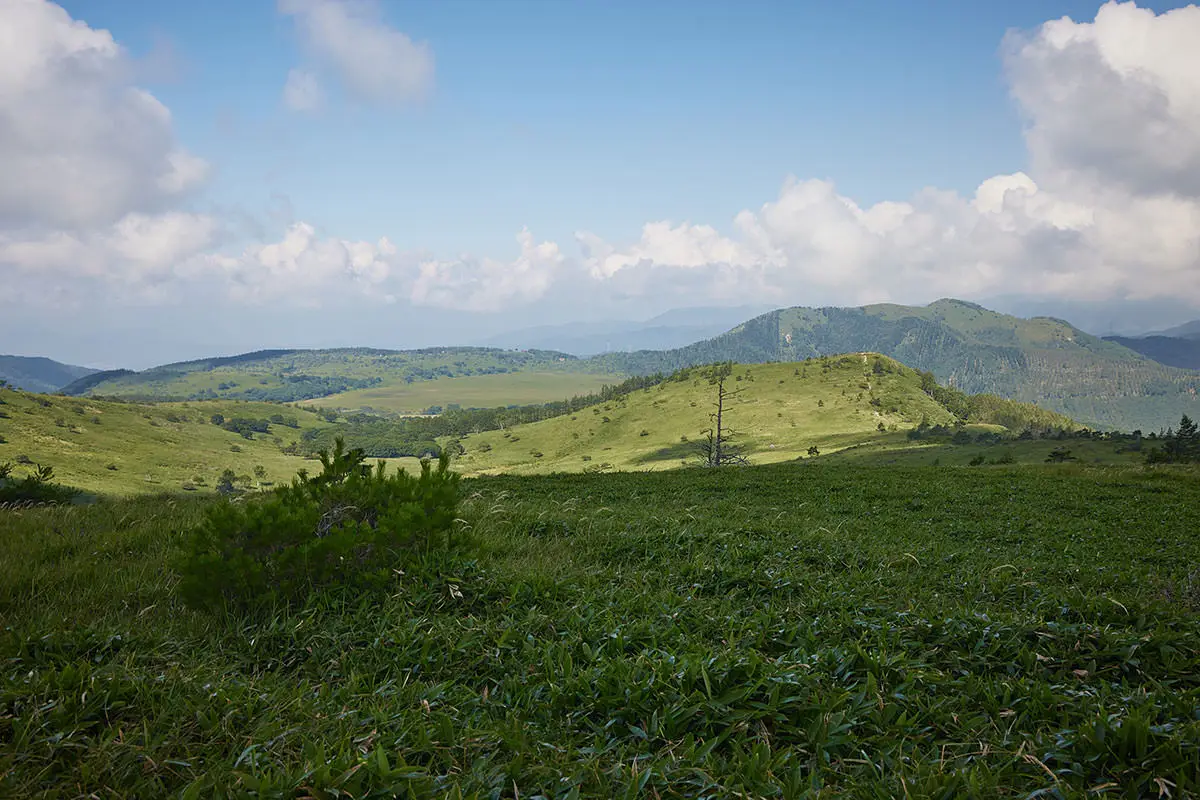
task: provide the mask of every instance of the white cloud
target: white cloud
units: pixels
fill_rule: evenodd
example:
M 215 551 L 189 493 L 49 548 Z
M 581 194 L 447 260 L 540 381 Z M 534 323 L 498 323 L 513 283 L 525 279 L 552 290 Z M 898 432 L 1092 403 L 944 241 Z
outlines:
M 299 69 L 291 69 L 283 93 L 283 102 L 291 110 L 304 112 L 315 111 L 323 105 L 324 96 L 316 76 L 311 72 Z
M 1200 46 L 1200 7 L 1190 6 L 1158 15 L 1135 4 L 1110 2 L 1099 9 L 1093 23 L 1077 23 L 1067 18 L 1048 22 L 1031 35 L 1013 35 L 1007 43 L 1006 67 L 1013 93 L 1028 118 L 1027 141 L 1034 170 L 1041 181 L 1056 191 L 1119 186 L 1135 194 L 1177 193 L 1200 198 Z
M 373 0 L 279 0 L 278 7 L 281 13 L 294 17 L 303 43 L 316 61 L 335 72 L 346 89 L 357 99 L 380 104 L 396 104 L 422 98 L 432 87 L 434 76 L 434 59 L 429 44 L 414 41 L 405 34 L 387 25 L 383 20 L 380 5 Z M 290 75 L 284 98 L 293 86 L 293 76 Z
M 398 255 L 396 247 L 385 237 L 374 243 L 319 237 L 315 228 L 306 222 L 290 225 L 280 242 L 250 245 L 238 256 L 215 255 L 204 258 L 196 268 L 202 275 L 216 269 L 228 282 L 231 295 L 240 300 L 254 302 L 285 300 L 309 306 L 318 306 L 333 293 L 349 292 L 387 297 L 387 290 L 384 285 L 392 274 L 394 258 Z
M 189 259 L 211 247 L 218 235 L 218 223 L 210 216 L 180 212 L 168 212 L 154 215 L 130 213 L 110 227 L 90 232 L 52 231 L 37 235 L 0 232 L 0 263 L 53 281 L 62 277 L 92 277 L 134 282 L 180 274 L 177 268 Z
M 525 229 L 516 236 L 521 252 L 511 261 L 465 257 L 455 260 L 436 260 L 419 253 L 402 253 L 386 237 L 376 242 L 356 241 L 320 236 L 313 225 L 302 222 L 291 225 L 279 242 L 251 245 L 237 255 L 210 255 L 190 260 L 189 269 L 197 276 L 222 275 L 233 298 L 252 303 L 286 302 L 315 307 L 335 297 L 353 297 L 386 303 L 404 300 L 416 305 L 475 311 L 492 310 L 541 298 L 551 286 L 564 259 L 555 243 L 539 242 Z
M 127 55 L 107 31 L 93 29 L 73 19 L 59 6 L 43 0 L 9 0 L 0 4 L 0 177 L 0 229 L 27 226 L 76 229 L 109 224 L 134 211 L 148 212 L 163 209 L 203 181 L 209 168 L 205 162 L 181 149 L 174 140 L 170 113 L 154 96 L 126 82 L 130 72 Z
M 0 182 L 0 265 L 29 276 L 83 276 L 117 285 L 186 286 L 255 303 L 321 304 L 341 298 L 475 311 L 517 308 L 543 300 L 591 306 L 604 298 L 670 297 L 675 304 L 713 302 L 844 303 L 1021 294 L 1078 298 L 1175 298 L 1200 304 L 1200 61 L 1200 8 L 1156 14 L 1129 4 L 1107 4 L 1091 23 L 1057 20 L 1007 42 L 1005 65 L 1014 97 L 1027 117 L 1028 170 L 986 179 L 969 195 L 929 188 L 908 198 L 865 206 L 840 193 L 831 181 L 789 178 L 771 201 L 739 213 L 724 231 L 699 221 L 646 223 L 633 242 L 610 242 L 584 230 L 575 235 L 583 258 L 568 258 L 554 242 L 537 242 L 527 229 L 518 234 L 519 253 L 510 260 L 465 255 L 452 260 L 399 250 L 386 238 L 362 242 L 319 234 L 313 225 L 297 222 L 276 242 L 257 242 L 234 253 L 211 253 L 222 227 L 210 217 L 181 211 L 177 199 L 205 178 L 207 164 L 178 147 L 171 132 L 170 113 L 153 96 L 126 83 L 125 57 L 107 32 L 92 29 L 44 1 L 14 0 L 0 6 L 0 19 L 23 25 L 0 25 L 0 174 L 12 180 Z M 280 11 L 293 15 L 311 53 L 358 97 L 383 103 L 414 99 L 430 86 L 434 67 L 427 47 L 382 24 L 377 5 L 316 0 L 280 0 Z M 289 76 L 284 102 L 296 109 L 315 109 L 323 99 L 316 73 L 296 68 Z
M 1200 8 L 1194 6 L 1157 15 L 1132 3 L 1107 3 L 1090 24 L 1057 19 L 1026 35 L 1009 37 L 1006 65 L 1014 96 L 1028 119 L 1029 174 L 998 175 L 983 182 L 972 197 L 927 188 L 908 200 L 862 208 L 826 181 L 788 179 L 776 200 L 736 215 L 730 237 L 704 225 L 646 224 L 638 241 L 616 246 L 586 232 L 577 235 L 591 276 L 627 287 L 668 286 L 672 277 L 682 284 L 693 284 L 699 271 L 709 276 L 715 297 L 743 297 L 742 282 L 756 298 L 782 294 L 799 303 L 818 296 L 834 302 L 929 299 L 942 295 L 978 296 L 1019 293 L 1073 297 L 1183 298 L 1200 306 L 1200 46 Z
M 478 311 L 495 311 L 514 304 L 525 303 L 541 298 L 555 280 L 564 260 L 558 245 L 552 242 L 537 243 L 527 228 L 516 236 L 522 252 L 512 262 L 503 262 L 488 258 L 478 259 L 466 256 L 456 260 L 426 260 L 419 264 L 419 272 L 411 291 L 410 298 L 414 304 Z

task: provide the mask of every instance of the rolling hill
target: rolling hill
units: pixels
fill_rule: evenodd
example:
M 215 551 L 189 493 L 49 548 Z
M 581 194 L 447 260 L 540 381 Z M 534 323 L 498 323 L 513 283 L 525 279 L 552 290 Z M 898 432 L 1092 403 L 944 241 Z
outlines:
M 886 304 L 852 308 L 787 308 L 756 317 L 718 337 L 674 350 L 611 354 L 592 359 L 609 369 L 630 374 L 643 374 L 724 360 L 746 363 L 798 360 L 814 356 L 857 351 L 877 351 L 915 368 L 930 371 L 941 381 L 969 393 L 989 393 L 1050 408 L 1094 427 L 1155 430 L 1177 424 L 1181 413 L 1197 414 L 1200 373 L 1165 366 L 1123 346 L 1085 333 L 1061 320 L 1043 317 L 1024 319 L 997 313 L 965 301 L 941 300 L 921 308 Z
M 881 442 L 890 448 L 912 446 L 905 433 L 922 422 L 951 427 L 960 418 L 936 396 L 963 403 L 975 431 L 1018 432 L 1028 426 L 1068 429 L 1077 427 L 1072 420 L 1042 409 L 996 398 L 964 398 L 958 393 L 937 391 L 916 371 L 888 358 L 870 352 L 797 362 L 736 366 L 726 385 L 737 392 L 725 408 L 726 423 L 754 463 L 769 463 L 808 457 L 813 446 L 822 454 Z M 457 466 L 468 473 L 534 473 L 674 468 L 696 460 L 696 443 L 709 427 L 715 391 L 703 369 L 694 369 L 652 387 L 563 416 L 465 437 Z
M 97 370 L 86 367 L 65 364 L 43 357 L 31 357 L 7 355 L 0 355 L 0 379 L 18 388 L 35 392 L 54 392 L 79 379 L 97 372 Z
M 326 424 L 313 412 L 271 404 L 232 401 L 144 404 L 42 395 L 4 389 L 0 391 L 0 463 L 14 463 L 19 471 L 26 461 L 53 466 L 57 481 L 88 491 L 119 495 L 183 490 L 185 485 L 210 492 L 223 471 L 230 468 L 238 475 L 253 476 L 255 466 L 263 466 L 267 481 L 288 480 L 306 462 L 298 456 L 285 454 L 281 449 L 298 440 L 303 431 Z M 227 418 L 270 419 L 273 415 L 285 421 L 268 425 L 266 433 L 250 432 L 250 438 L 212 423 L 214 413 Z
M 314 350 L 264 350 L 233 356 L 169 364 L 139 372 L 117 371 L 101 376 L 91 376 L 64 388 L 65 394 L 110 397 L 150 401 L 171 401 L 217 399 L 286 402 L 328 397 L 360 390 L 372 390 L 371 400 L 381 408 L 388 408 L 389 393 L 402 397 L 413 384 L 441 379 L 498 375 L 522 372 L 567 374 L 586 371 L 583 361 L 563 353 L 536 350 L 520 351 L 470 347 L 456 348 L 447 347 L 402 351 L 363 348 Z M 443 402 L 460 402 L 448 392 Z M 554 396 L 545 399 L 557 399 L 560 389 L 556 385 Z M 506 404 L 498 399 L 488 405 Z

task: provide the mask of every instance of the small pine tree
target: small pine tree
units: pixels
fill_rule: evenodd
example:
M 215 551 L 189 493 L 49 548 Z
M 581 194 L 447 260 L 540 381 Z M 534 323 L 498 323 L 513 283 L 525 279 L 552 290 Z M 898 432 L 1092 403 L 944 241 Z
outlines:
M 1184 414 L 1175 435 L 1176 450 L 1180 461 L 1191 462 L 1200 461 L 1200 434 L 1196 423 L 1188 415 Z

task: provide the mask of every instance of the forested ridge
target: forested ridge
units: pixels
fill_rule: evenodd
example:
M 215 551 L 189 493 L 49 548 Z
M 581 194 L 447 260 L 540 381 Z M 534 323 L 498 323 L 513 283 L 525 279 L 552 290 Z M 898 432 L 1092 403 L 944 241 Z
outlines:
M 963 301 L 944 300 L 923 308 L 886 305 L 857 308 L 792 308 L 768 312 L 721 336 L 676 350 L 610 354 L 599 359 L 610 368 L 632 374 L 671 370 L 728 358 L 741 362 L 796 361 L 815 356 L 849 352 L 880 352 L 916 369 L 930 371 L 940 382 L 971 394 L 987 394 L 1037 404 L 1072 417 L 1084 423 L 1107 428 L 1156 430 L 1176 423 L 1181 412 L 1195 406 L 1200 372 L 1165 366 L 1119 345 L 1082 332 L 1064 321 L 1048 318 L 1023 319 L 1000 314 Z

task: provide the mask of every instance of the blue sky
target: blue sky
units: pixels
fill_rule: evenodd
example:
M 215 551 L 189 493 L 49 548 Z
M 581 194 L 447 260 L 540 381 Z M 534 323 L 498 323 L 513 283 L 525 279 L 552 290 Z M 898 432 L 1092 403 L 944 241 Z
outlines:
M 163 3 L 146 0 L 64 2 L 73 16 L 110 31 L 136 55 L 167 51 L 174 66 L 161 81 L 148 69 L 142 80 L 173 111 L 181 141 L 218 168 L 206 197 L 219 205 L 263 216 L 285 196 L 298 216 L 346 238 L 377 238 L 383 231 L 403 248 L 427 248 L 443 254 L 510 251 L 514 232 L 526 224 L 539 236 L 561 241 L 582 227 L 612 238 L 633 237 L 648 219 L 721 223 L 773 196 L 786 174 L 827 179 L 864 204 L 908 195 L 928 185 L 968 192 L 990 175 L 1026 168 L 1021 123 L 1002 79 L 999 52 L 1004 33 L 1065 15 L 1089 19 L 1096 3 L 1031 1 L 992 3 L 934 2 L 556 2 L 552 0 L 383 3 L 386 22 L 434 48 L 437 86 L 425 104 L 378 110 L 339 96 L 322 115 L 298 120 L 280 105 L 280 88 L 301 54 L 293 26 L 268 2 Z
M 13 0 L 0 6 L 0 196 L 0 342 L 2 350 L 130 364 L 265 347 L 325 344 L 309 315 L 322 314 L 344 325 L 337 342 L 399 347 L 446 343 L 437 325 L 449 325 L 458 344 L 529 324 L 650 317 L 669 309 L 715 305 L 852 305 L 879 301 L 922 303 L 952 295 L 1022 313 L 1059 313 L 1101 331 L 1152 329 L 1200 314 L 1200 6 L 1168 3 L 1023 0 L 984 2 L 852 0 L 842 3 L 516 0 L 218 0 L 202 3 L 120 0 Z

